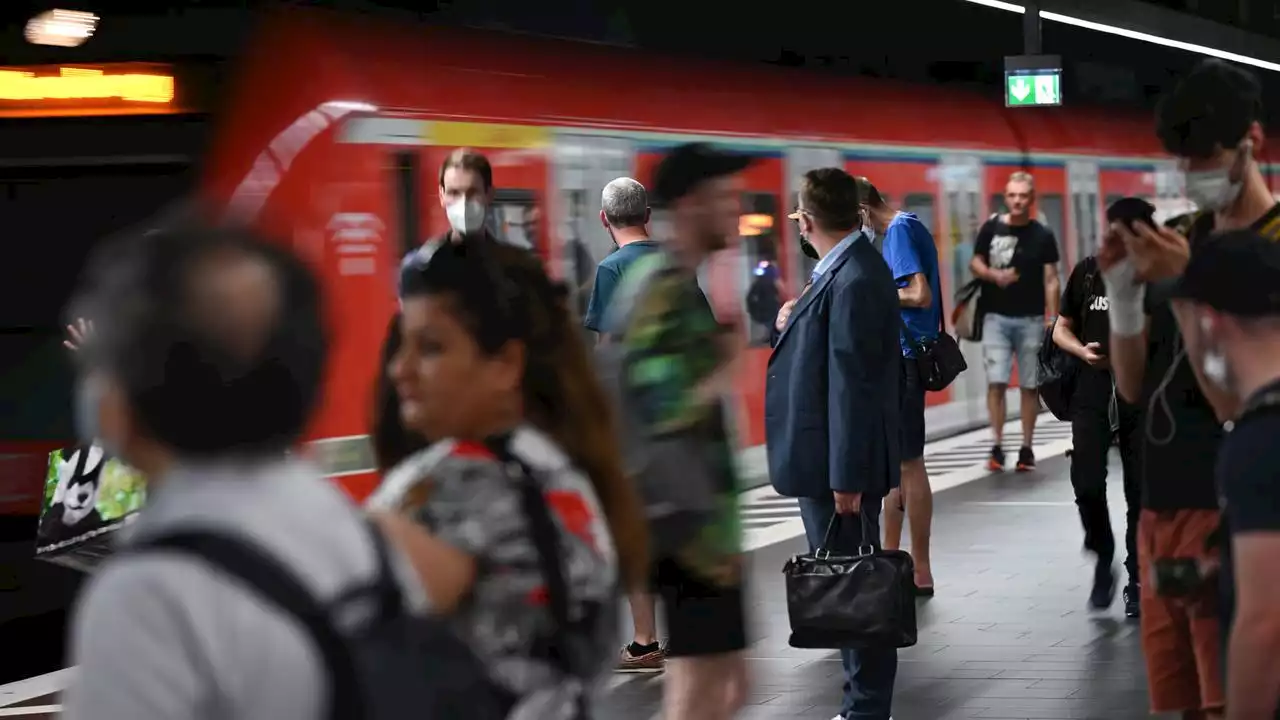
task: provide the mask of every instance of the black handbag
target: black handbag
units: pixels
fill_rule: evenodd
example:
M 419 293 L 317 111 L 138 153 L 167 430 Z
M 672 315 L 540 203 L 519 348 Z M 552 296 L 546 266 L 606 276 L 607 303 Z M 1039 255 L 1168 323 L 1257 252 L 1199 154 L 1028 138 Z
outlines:
M 922 385 L 929 391 L 938 392 L 948 387 L 968 366 L 957 340 L 946 332 L 945 323 L 945 304 L 939 293 L 939 332 L 935 338 L 916 338 L 911 332 L 904 321 L 900 320 L 904 337 L 913 349 Z
M 835 555 L 828 550 L 837 524 L 843 520 L 834 512 L 821 546 L 811 553 L 792 557 L 784 566 L 788 612 L 791 628 L 789 643 L 792 647 L 811 649 L 906 648 L 917 643 L 917 625 L 913 560 L 906 551 L 877 549 L 872 543 L 865 520 L 861 518 L 862 542 L 856 555 Z

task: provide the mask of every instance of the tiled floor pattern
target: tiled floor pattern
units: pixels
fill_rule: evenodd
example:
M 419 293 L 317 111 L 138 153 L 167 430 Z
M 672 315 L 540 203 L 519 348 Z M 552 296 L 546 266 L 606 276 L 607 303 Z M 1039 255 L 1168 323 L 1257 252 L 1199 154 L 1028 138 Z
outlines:
M 930 444 L 925 453 L 926 470 L 935 486 L 947 485 L 955 476 L 972 475 L 975 471 L 985 476 L 985 464 L 993 444 L 989 430 L 983 429 L 955 438 Z M 779 496 L 767 488 L 761 488 L 744 495 L 743 522 L 750 542 L 753 531 L 761 531 L 795 519 L 800 517 L 796 499 Z M 1061 454 L 1071 435 L 1070 424 L 1055 419 L 1046 413 L 1039 417 L 1032 450 L 1044 461 Z M 1008 471 L 1012 471 L 1022 439 L 1016 421 L 1008 424 L 1002 445 L 1005 449 Z
M 920 605 L 920 644 L 901 652 L 894 713 L 895 720 L 954 720 L 982 718 L 1084 720 L 1126 720 L 1148 717 L 1143 665 L 1136 621 L 1125 620 L 1117 603 L 1108 613 L 1090 613 L 1085 606 L 1092 566 L 1081 552 L 1081 534 L 1067 476 L 1066 459 L 1044 461 L 1036 473 L 1005 473 L 942 492 L 935 498 L 934 561 L 938 595 Z M 780 569 L 790 554 L 804 549 L 799 539 L 756 550 L 753 556 L 753 643 L 748 652 L 755 684 L 742 719 L 785 718 L 828 720 L 839 710 L 840 664 L 834 652 L 790 649 Z M 658 717 L 662 677 L 619 676 L 599 717 L 614 720 L 650 720 Z M 1123 527 L 1123 495 L 1115 481 L 1111 497 L 1117 529 Z M 1118 479 L 1118 462 L 1111 469 Z

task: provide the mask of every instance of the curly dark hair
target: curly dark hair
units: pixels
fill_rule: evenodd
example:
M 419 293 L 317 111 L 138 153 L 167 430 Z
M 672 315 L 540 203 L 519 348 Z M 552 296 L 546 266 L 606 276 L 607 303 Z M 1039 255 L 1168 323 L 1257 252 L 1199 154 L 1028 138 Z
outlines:
M 1233 148 L 1243 139 L 1253 123 L 1261 120 L 1263 109 L 1261 84 L 1252 73 L 1221 60 L 1210 59 L 1202 62 L 1180 81 L 1172 93 L 1162 99 L 1157 110 L 1157 134 L 1167 152 L 1178 157 L 1203 158 L 1211 156 L 1217 148 Z

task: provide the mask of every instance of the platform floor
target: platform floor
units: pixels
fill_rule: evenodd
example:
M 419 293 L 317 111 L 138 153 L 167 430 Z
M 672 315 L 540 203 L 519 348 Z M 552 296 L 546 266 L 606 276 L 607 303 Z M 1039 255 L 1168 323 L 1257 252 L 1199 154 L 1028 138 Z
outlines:
M 990 475 L 979 468 L 985 437 L 981 432 L 931 444 L 927 458 L 936 476 L 934 555 L 937 596 L 920 604 L 920 644 L 901 652 L 894 716 L 897 720 L 954 720 L 978 718 L 1083 720 L 1129 720 L 1149 716 L 1137 622 L 1124 619 L 1118 601 L 1108 613 L 1092 613 L 1086 607 L 1092 564 L 1080 551 L 1082 537 L 1067 475 L 1065 427 L 1045 417 L 1036 444 L 1041 466 L 1035 473 Z M 782 718 L 828 720 L 839 710 L 840 664 L 834 652 L 790 649 L 781 571 L 787 557 L 804 549 L 794 502 L 775 497 L 767 488 L 747 493 L 748 545 L 751 550 L 752 643 L 748 655 L 754 683 L 742 720 Z M 657 720 L 663 676 L 616 675 L 598 717 L 609 720 Z M 57 718 L 57 691 L 72 679 L 66 672 L 0 687 L 0 717 Z M 1117 529 L 1124 527 L 1118 461 L 1113 458 L 1110 496 Z
M 1144 665 L 1138 640 L 1138 621 L 1125 619 L 1118 600 L 1108 613 L 1089 612 L 1086 604 L 1093 564 L 1081 552 L 1082 536 L 1067 475 L 1068 459 L 1044 459 L 1035 473 L 988 476 L 936 494 L 933 551 L 937 596 L 919 604 L 919 645 L 901 652 L 894 713 L 896 720 L 959 720 L 963 718 L 1127 720 L 1148 717 Z M 752 554 L 753 643 L 748 652 L 754 685 L 742 720 L 785 718 L 828 720 L 839 711 L 841 668 L 835 652 L 790 649 L 781 571 L 787 556 L 804 550 L 804 540 L 795 539 L 759 549 Z M 662 677 L 620 676 L 616 678 L 601 718 L 647 720 L 658 717 Z M 1123 496 L 1116 481 L 1110 494 L 1117 529 L 1123 527 Z M 1119 479 L 1118 462 L 1113 462 L 1112 473 Z

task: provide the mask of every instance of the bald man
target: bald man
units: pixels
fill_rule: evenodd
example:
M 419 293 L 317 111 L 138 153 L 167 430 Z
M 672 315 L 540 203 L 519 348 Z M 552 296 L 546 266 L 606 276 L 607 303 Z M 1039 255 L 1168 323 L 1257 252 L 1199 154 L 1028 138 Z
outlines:
M 646 190 L 640 183 L 630 177 L 621 177 L 610 182 L 603 190 L 600 220 L 618 249 L 599 263 L 589 304 L 584 319 L 584 327 L 603 337 L 609 332 L 603 326 L 608 306 L 623 274 L 636 260 L 659 249 L 658 244 L 649 238 L 647 227 L 650 214 Z
M 208 562 L 182 552 L 147 549 L 148 544 L 184 532 L 214 532 L 243 541 L 288 571 L 321 606 L 331 606 L 349 588 L 368 587 L 382 575 L 380 553 L 361 512 L 315 467 L 287 454 L 303 435 L 321 394 L 328 346 L 318 284 L 305 265 L 277 247 L 235 230 L 181 224 L 107 245 L 89 265 L 88 282 L 75 309 L 92 310 L 97 321 L 78 364 L 79 422 L 82 433 L 148 476 L 148 507 L 117 541 L 118 554 L 98 569 L 79 599 L 71 634 L 71 659 L 83 672 L 62 697 L 65 718 L 152 720 L 201 717 L 246 720 L 320 720 L 328 716 L 325 698 L 329 683 L 320 649 L 297 621 L 248 585 L 231 579 Z M 405 592 L 421 594 L 412 576 L 397 576 Z M 355 631 L 354 621 L 342 621 L 342 631 Z

